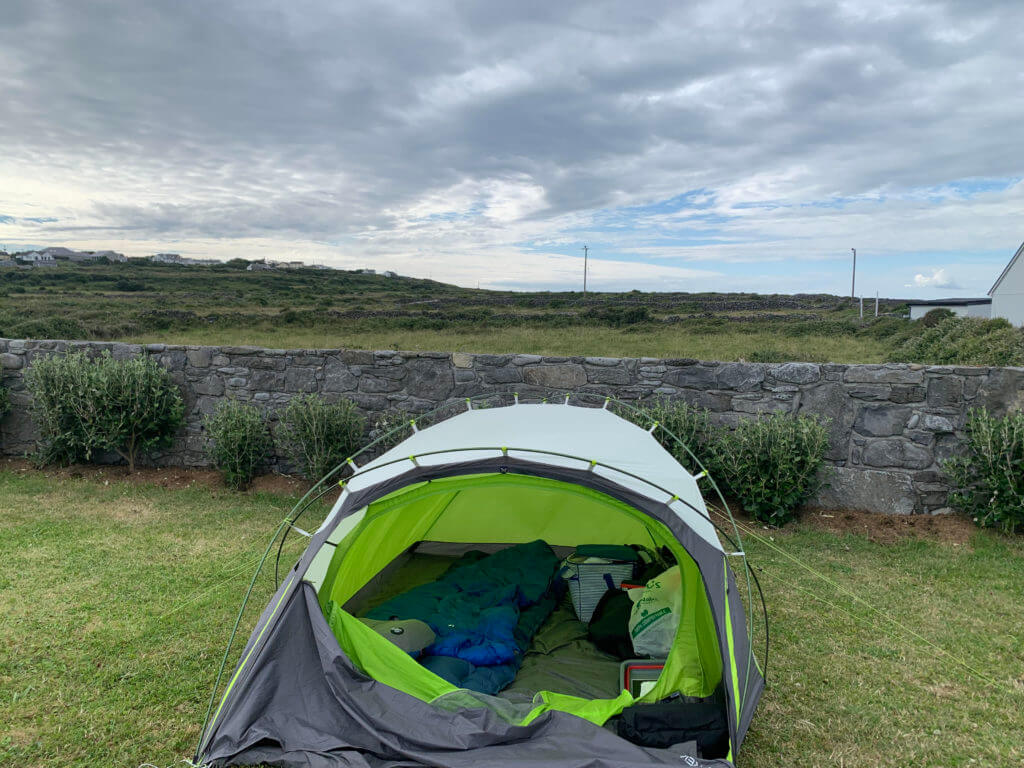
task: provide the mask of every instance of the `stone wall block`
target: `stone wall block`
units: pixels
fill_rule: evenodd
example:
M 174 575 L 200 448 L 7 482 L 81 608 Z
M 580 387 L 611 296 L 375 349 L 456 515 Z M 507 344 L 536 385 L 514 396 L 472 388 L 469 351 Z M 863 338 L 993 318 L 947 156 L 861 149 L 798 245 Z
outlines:
M 845 461 L 848 455 L 851 431 L 856 417 L 855 405 L 848 396 L 843 385 L 838 382 L 826 382 L 802 391 L 797 412 L 816 416 L 828 419 L 829 445 L 826 458 L 831 461 Z
M 587 383 L 587 374 L 582 365 L 566 363 L 560 364 L 529 366 L 524 369 L 524 382 L 538 387 L 558 389 L 575 389 Z
M 831 471 L 828 485 L 820 490 L 808 505 L 814 508 L 837 509 L 851 508 L 886 514 L 908 515 L 921 511 L 910 476 L 904 472 L 865 470 L 849 467 L 836 467 Z
M 188 365 L 197 368 L 207 368 L 211 366 L 213 354 L 211 349 L 207 347 L 198 347 L 200 348 L 190 349 L 186 352 L 186 357 Z
M 322 390 L 326 392 L 349 392 L 355 390 L 358 384 L 358 380 L 343 360 L 335 357 L 329 357 L 323 368 Z
M 844 381 L 848 383 L 880 383 L 903 384 L 921 384 L 924 380 L 924 371 L 900 364 L 889 364 L 885 365 L 866 365 L 846 366 L 844 373 Z
M 224 393 L 224 382 L 220 377 L 215 374 L 198 380 L 192 383 L 192 388 L 195 393 L 202 395 L 219 396 Z
M 586 372 L 587 381 L 592 384 L 615 385 L 627 385 L 632 383 L 633 379 L 625 368 L 621 367 L 610 367 L 589 365 L 585 365 L 584 368 Z
M 405 378 L 405 390 L 412 396 L 431 400 L 442 401 L 449 397 L 454 386 L 454 379 L 451 367 L 446 361 L 421 358 L 407 362 L 407 374 Z
M 249 377 L 249 384 L 253 389 L 269 391 L 283 391 L 286 387 L 286 374 L 283 372 L 261 369 L 257 369 L 252 371 Z
M 666 384 L 680 388 L 701 389 L 718 389 L 717 371 L 713 368 L 696 365 L 689 365 L 681 368 L 671 368 L 663 374 L 662 381 Z
M 492 384 L 500 384 L 517 383 L 523 381 L 523 368 L 512 365 L 506 365 L 501 367 L 485 369 L 481 369 L 479 372 L 481 380 L 485 383 Z M 456 374 L 461 373 L 457 371 Z
M 896 467 L 910 469 L 925 469 L 933 463 L 932 453 L 924 447 L 898 438 L 890 438 L 871 442 L 864 448 L 862 460 L 864 464 L 878 468 Z
M 810 363 L 797 363 L 793 362 L 770 367 L 771 376 L 779 381 L 797 384 L 807 384 L 814 383 L 820 380 L 822 376 L 821 366 Z
M 926 395 L 926 390 L 925 386 L 915 385 L 896 384 L 891 386 L 891 394 L 889 399 L 893 402 L 903 404 L 924 402 Z
M 725 363 L 720 368 L 717 375 L 717 384 L 719 389 L 730 389 L 742 391 L 747 391 L 759 388 L 761 384 L 765 379 L 765 365 L 753 363 Z
M 963 379 L 951 376 L 937 376 L 929 379 L 927 385 L 927 403 L 931 406 L 952 406 L 961 401 L 963 394 Z
M 880 406 L 864 406 L 860 408 L 853 426 L 855 431 L 864 435 L 878 437 L 883 437 L 901 434 L 907 426 L 912 414 L 912 409 L 905 406 L 878 405 Z
M 306 367 L 290 367 L 285 371 L 284 389 L 290 393 L 312 393 L 317 391 L 316 369 Z

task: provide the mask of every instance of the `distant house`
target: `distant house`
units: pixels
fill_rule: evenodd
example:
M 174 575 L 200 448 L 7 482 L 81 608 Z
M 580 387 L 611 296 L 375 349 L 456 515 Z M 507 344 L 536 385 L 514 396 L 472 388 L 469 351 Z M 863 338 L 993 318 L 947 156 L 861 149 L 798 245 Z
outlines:
M 67 258 L 73 262 L 84 262 L 102 259 L 106 259 L 111 262 L 126 262 L 127 260 L 124 254 L 108 250 L 93 252 L 88 251 L 80 252 L 72 252 Z
M 157 253 L 149 257 L 149 260 L 155 263 L 170 264 L 183 264 L 183 259 L 180 254 L 174 253 Z
M 55 259 L 60 258 L 67 258 L 71 259 L 74 256 L 78 255 L 78 252 L 72 250 L 65 247 L 48 247 L 39 251 L 40 253 L 47 254 L 54 257 Z
M 993 286 L 988 293 L 991 298 L 991 317 L 1002 317 L 1017 326 L 1024 326 L 1024 243 L 1018 249 Z
M 397 274 L 393 271 L 388 270 L 390 271 L 387 271 L 383 272 L 383 276 L 387 278 L 393 278 L 397 277 Z
M 276 267 L 271 264 L 257 261 L 258 262 L 252 262 L 246 267 L 246 271 L 274 271 Z
M 36 267 L 55 266 L 57 262 L 53 255 L 44 252 L 35 251 L 18 255 L 17 259 Z
M 219 260 L 211 259 L 198 259 L 183 257 L 179 254 L 175 253 L 156 253 L 147 258 L 154 263 L 184 266 L 208 266 L 220 264 Z
M 929 312 L 936 309 L 946 309 L 959 316 L 970 317 L 989 318 L 993 299 L 987 298 L 947 298 L 949 299 L 919 300 L 907 302 L 910 309 L 910 319 L 914 320 L 922 318 Z

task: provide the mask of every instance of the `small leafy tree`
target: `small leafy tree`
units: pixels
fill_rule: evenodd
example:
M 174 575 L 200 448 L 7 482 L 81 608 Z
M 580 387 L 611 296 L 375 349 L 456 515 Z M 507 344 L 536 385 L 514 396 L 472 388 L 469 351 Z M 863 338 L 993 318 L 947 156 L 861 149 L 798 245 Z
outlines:
M 283 442 L 290 457 L 308 479 L 320 479 L 358 450 L 363 440 L 365 429 L 365 421 L 354 402 L 344 399 L 330 404 L 314 394 L 293 398 L 281 414 Z
M 184 407 L 180 393 L 167 372 L 151 357 L 141 356 L 122 361 L 115 360 L 105 352 L 94 368 L 98 399 L 93 430 L 93 441 L 100 450 L 114 451 L 128 463 L 130 473 L 134 471 L 138 457 L 153 450 L 170 444 L 176 431 L 182 425 Z
M 183 420 L 183 403 L 180 393 L 167 372 L 151 357 L 137 357 L 126 360 L 115 360 L 107 351 L 92 360 L 84 353 L 72 353 L 63 357 L 51 356 L 35 362 L 26 374 L 28 385 L 33 397 L 33 407 L 42 440 L 39 459 L 45 463 L 66 463 L 79 460 L 90 460 L 97 452 L 115 452 L 124 459 L 132 473 L 141 455 L 170 443 Z
M 966 426 L 967 437 L 964 454 L 943 462 L 943 469 L 953 489 L 949 495 L 950 504 L 971 516 L 979 526 L 996 527 L 1011 533 L 1024 526 L 1024 413 L 1018 411 L 1001 418 L 994 417 L 983 409 L 973 409 L 969 412 Z
M 91 450 L 88 422 L 84 417 L 88 410 L 84 402 L 92 388 L 92 363 L 84 353 L 71 353 L 63 357 L 55 355 L 35 360 L 25 373 L 25 381 L 32 398 L 33 419 L 40 434 L 35 460 L 40 464 L 64 465 L 89 459 Z
M 204 427 L 209 437 L 206 451 L 210 459 L 221 472 L 226 485 L 237 490 L 249 485 L 270 452 L 272 445 L 271 437 L 264 415 L 258 407 L 229 398 L 218 405 L 213 415 L 204 419 Z
M 781 525 L 791 520 L 802 503 L 823 484 L 822 469 L 828 442 L 826 426 L 812 417 L 804 416 L 792 417 L 781 414 L 772 414 L 741 422 L 734 430 L 721 432 L 711 444 L 715 478 L 725 492 L 733 496 L 758 520 L 775 525 Z

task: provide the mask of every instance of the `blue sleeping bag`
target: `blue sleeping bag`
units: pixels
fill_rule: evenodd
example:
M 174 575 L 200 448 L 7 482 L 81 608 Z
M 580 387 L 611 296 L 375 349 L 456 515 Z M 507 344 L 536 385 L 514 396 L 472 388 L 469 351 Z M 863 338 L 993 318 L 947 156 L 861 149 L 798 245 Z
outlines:
M 395 597 L 368 612 L 366 618 L 388 620 L 417 619 L 426 622 L 437 635 L 434 643 L 424 649 L 421 664 L 453 684 L 484 693 L 497 693 L 513 680 L 534 635 L 556 606 L 565 584 L 557 577 L 560 561 L 546 542 L 539 540 L 510 547 L 490 555 L 473 551 L 459 559 L 437 581 L 422 585 Z

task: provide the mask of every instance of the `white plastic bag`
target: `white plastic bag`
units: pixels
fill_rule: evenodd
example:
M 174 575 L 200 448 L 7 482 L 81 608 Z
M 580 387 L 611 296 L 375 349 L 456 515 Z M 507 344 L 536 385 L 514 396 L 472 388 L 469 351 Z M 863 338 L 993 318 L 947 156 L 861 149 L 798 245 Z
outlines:
M 681 612 L 682 596 L 681 577 L 679 567 L 674 566 L 647 582 L 642 595 L 632 608 L 629 623 L 629 630 L 635 654 L 639 657 L 664 658 L 668 656 L 674 640 Z

